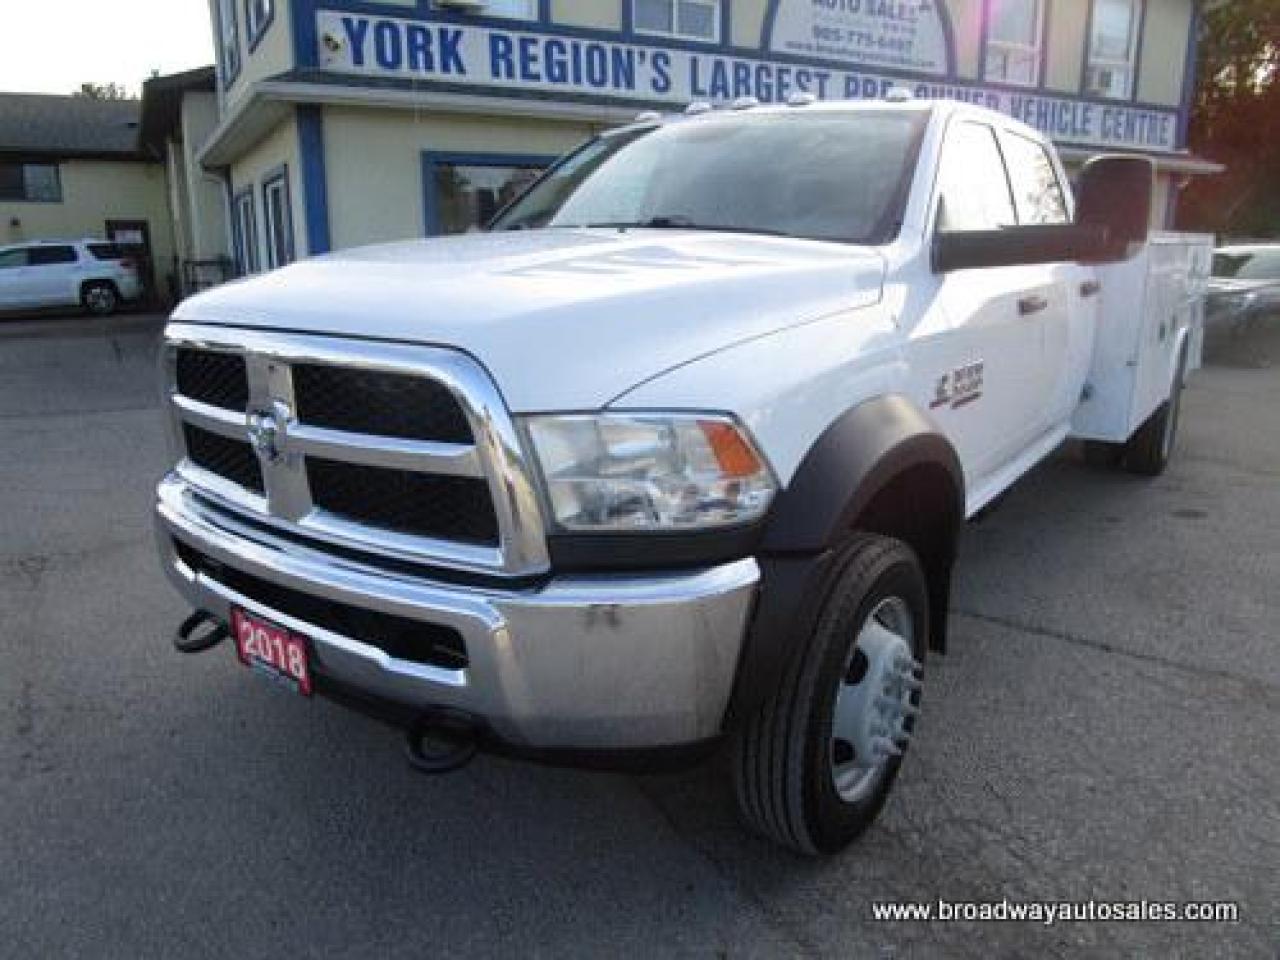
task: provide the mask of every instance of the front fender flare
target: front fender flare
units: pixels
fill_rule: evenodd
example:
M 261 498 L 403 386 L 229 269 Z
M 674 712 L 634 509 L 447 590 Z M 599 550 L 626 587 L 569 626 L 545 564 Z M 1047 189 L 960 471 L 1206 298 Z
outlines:
M 733 696 L 726 717 L 726 728 L 746 718 L 775 688 L 797 646 L 810 633 L 836 567 L 840 546 L 855 529 L 898 536 L 912 544 L 925 568 L 930 590 L 931 648 L 945 649 L 946 619 L 957 534 L 965 516 L 964 474 L 954 447 L 910 400 L 899 395 L 887 395 L 864 402 L 841 415 L 819 436 L 770 512 L 759 550 L 762 579 L 758 603 L 740 660 Z M 914 476 L 928 500 L 915 508 L 910 532 L 883 525 L 882 495 L 894 491 L 896 482 Z

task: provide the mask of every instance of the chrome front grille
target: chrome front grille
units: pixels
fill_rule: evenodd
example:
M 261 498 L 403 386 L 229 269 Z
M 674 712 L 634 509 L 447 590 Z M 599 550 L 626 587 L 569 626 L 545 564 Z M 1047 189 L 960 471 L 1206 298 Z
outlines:
M 546 545 L 537 500 L 513 424 L 487 374 L 466 355 L 445 349 L 176 324 L 166 330 L 165 377 L 180 459 L 177 472 L 201 495 L 224 508 L 253 518 L 281 537 L 333 543 L 347 549 L 474 572 L 527 576 L 547 569 Z

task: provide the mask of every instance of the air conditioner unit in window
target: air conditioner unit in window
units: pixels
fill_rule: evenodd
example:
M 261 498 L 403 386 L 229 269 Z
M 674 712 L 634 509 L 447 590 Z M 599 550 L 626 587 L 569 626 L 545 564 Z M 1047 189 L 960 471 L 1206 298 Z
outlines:
M 1126 75 L 1122 72 L 1112 68 L 1100 67 L 1089 67 L 1087 86 L 1090 92 L 1103 95 L 1122 97 L 1126 95 Z

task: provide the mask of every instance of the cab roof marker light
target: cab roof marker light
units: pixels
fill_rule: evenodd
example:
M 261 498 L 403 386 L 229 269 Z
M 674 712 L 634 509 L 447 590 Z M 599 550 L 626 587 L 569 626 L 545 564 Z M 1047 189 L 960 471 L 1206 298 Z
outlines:
M 732 110 L 748 110 L 760 106 L 760 100 L 753 96 L 742 96 L 733 100 L 731 106 Z
M 810 92 L 798 92 L 792 94 L 787 101 L 788 105 L 794 107 L 801 107 L 811 105 L 817 102 L 817 96 Z
M 686 115 L 695 116 L 711 112 L 713 108 L 709 102 L 703 101 L 692 101 L 686 108 L 684 112 Z

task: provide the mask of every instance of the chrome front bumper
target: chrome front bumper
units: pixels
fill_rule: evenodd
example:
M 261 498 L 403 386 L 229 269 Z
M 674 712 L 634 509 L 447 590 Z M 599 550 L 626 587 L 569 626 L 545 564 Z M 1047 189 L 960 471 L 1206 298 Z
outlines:
M 680 746 L 711 738 L 720 731 L 759 579 L 759 568 L 752 558 L 693 572 L 557 577 L 538 589 L 506 591 L 444 584 L 337 558 L 239 524 L 232 516 L 209 506 L 183 480 L 172 474 L 158 488 L 157 531 L 165 572 L 192 605 L 225 620 L 234 604 L 312 638 L 315 672 L 376 697 L 415 707 L 451 706 L 482 719 L 499 738 L 529 748 L 603 750 Z M 288 616 L 186 565 L 175 548 L 174 539 L 231 569 L 296 591 L 382 613 L 454 628 L 465 640 L 469 663 L 457 671 L 394 658 L 376 647 Z

